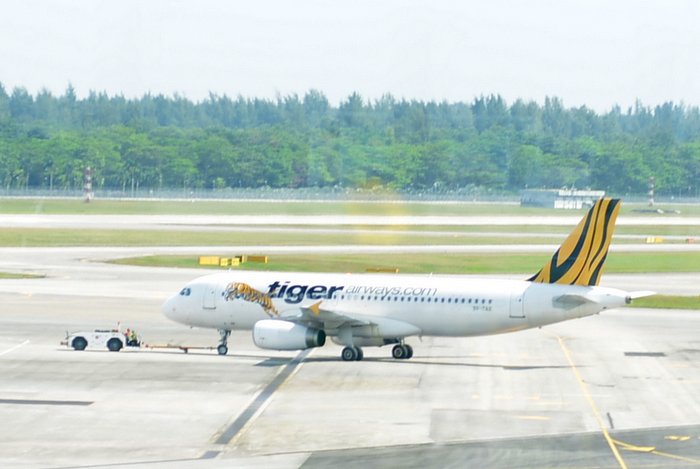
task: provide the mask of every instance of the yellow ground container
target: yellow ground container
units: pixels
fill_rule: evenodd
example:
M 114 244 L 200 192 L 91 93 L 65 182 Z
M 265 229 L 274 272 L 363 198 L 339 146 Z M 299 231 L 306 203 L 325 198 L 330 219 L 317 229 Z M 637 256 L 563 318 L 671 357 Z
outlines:
M 198 261 L 199 265 L 219 265 L 220 263 L 220 257 L 218 256 L 199 256 Z
M 239 259 L 235 258 L 220 258 L 220 260 L 219 264 L 221 267 L 238 266 L 239 266 L 240 262 Z
M 248 262 L 261 263 L 267 264 L 268 262 L 268 256 L 263 256 L 251 255 L 246 257 Z
M 377 273 L 399 273 L 399 268 L 368 268 L 367 267 L 366 272 Z

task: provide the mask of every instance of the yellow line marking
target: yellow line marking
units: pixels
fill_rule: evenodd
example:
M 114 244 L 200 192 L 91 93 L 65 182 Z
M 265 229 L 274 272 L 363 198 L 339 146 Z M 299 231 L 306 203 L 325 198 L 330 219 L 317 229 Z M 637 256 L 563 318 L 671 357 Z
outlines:
M 657 447 L 651 446 L 639 446 L 631 444 L 615 439 L 611 440 L 617 445 L 619 445 L 622 449 L 630 451 L 639 452 L 651 453 L 655 451 Z
M 690 436 L 684 436 L 673 435 L 669 435 L 664 437 L 664 439 L 668 440 L 677 441 L 686 441 L 690 439 Z
M 652 451 L 651 454 L 681 461 L 688 462 L 695 464 L 700 464 L 700 459 L 695 459 L 676 455 L 658 451 Z
M 616 445 L 620 446 L 620 448 L 626 451 L 633 451 L 639 453 L 644 453 L 651 454 L 665 458 L 673 459 L 694 464 L 700 464 L 700 460 L 698 459 L 688 458 L 684 456 L 679 456 L 675 454 L 665 453 L 662 451 L 657 451 L 655 446 L 639 446 L 624 442 L 619 440 L 613 439 Z M 679 438 L 686 438 L 684 437 L 676 437 Z M 670 439 L 667 436 L 666 439 Z M 685 442 L 685 439 L 681 440 Z
M 525 415 L 521 415 L 523 416 L 516 416 L 516 418 L 524 420 L 550 420 L 550 417 L 544 416 L 530 415 L 532 416 Z
M 628 469 L 626 464 L 620 454 L 616 445 L 604 424 L 599 411 L 589 392 L 588 388 L 581 376 L 572 358 L 571 354 L 566 346 L 562 337 L 558 336 L 557 337 L 559 344 L 584 395 L 605 438 L 615 458 L 622 469 Z
M 621 468 L 627 469 L 627 465 L 620 455 L 617 445 L 619 444 L 622 449 L 630 451 L 643 452 L 680 461 L 696 464 L 700 464 L 700 459 L 695 459 L 676 455 L 659 451 L 654 447 L 648 447 L 638 446 L 623 442 L 612 438 L 604 424 L 596 405 L 572 358 L 571 354 L 560 336 L 557 336 L 558 341 L 583 392 L 585 397 L 589 404 L 605 438 Z M 680 441 L 685 441 L 691 437 L 685 436 L 677 436 L 671 435 L 669 439 Z

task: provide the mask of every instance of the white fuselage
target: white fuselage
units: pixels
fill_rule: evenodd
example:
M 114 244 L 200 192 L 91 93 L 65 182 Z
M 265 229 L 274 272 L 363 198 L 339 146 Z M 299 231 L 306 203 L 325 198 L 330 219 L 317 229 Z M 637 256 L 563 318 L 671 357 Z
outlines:
M 353 334 L 357 337 L 455 336 L 473 336 L 495 334 L 521 330 L 594 314 L 606 309 L 624 305 L 628 299 L 625 291 L 602 287 L 533 283 L 528 281 L 477 279 L 467 276 L 297 273 L 237 271 L 203 276 L 192 281 L 163 305 L 163 313 L 172 320 L 191 326 L 229 330 L 252 329 L 256 322 L 264 319 L 292 317 L 303 309 L 314 305 L 371 325 L 366 327 L 355 327 Z M 236 282 L 243 283 L 268 296 L 277 312 L 271 315 L 258 303 L 241 299 L 225 299 L 226 287 Z M 328 327 L 325 332 L 330 336 L 338 335 L 338 331 Z

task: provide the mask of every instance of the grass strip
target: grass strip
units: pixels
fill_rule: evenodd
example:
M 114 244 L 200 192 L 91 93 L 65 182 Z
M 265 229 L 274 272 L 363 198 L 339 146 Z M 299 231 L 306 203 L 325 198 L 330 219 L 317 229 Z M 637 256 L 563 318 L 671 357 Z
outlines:
M 569 211 L 531 207 L 521 207 L 517 203 L 507 204 L 499 204 L 459 202 L 424 203 L 402 200 L 397 196 L 394 201 L 371 202 L 346 200 L 342 201 L 313 201 L 246 200 L 216 201 L 195 199 L 191 200 L 122 200 L 100 199 L 99 197 L 86 204 L 80 196 L 73 199 L 45 198 L 28 199 L 0 198 L 0 213 L 27 214 L 163 214 L 171 215 L 186 214 L 209 214 L 248 215 L 261 214 L 272 215 L 276 214 L 295 215 L 415 215 L 491 215 L 495 213 L 502 215 L 550 215 L 583 214 L 585 210 Z M 658 208 L 669 210 L 679 210 L 682 216 L 700 216 L 700 206 L 681 204 L 659 204 Z M 622 214 L 633 213 L 633 209 L 648 208 L 642 204 L 626 204 L 623 200 Z M 637 217 L 644 213 L 635 213 Z
M 365 272 L 368 268 L 391 269 L 399 269 L 403 273 L 493 274 L 536 273 L 552 255 L 544 254 L 511 254 L 433 253 L 368 254 L 359 254 L 277 254 L 269 256 L 269 264 L 245 263 L 236 269 L 276 271 L 331 272 Z M 667 253 L 618 253 L 608 256 L 605 271 L 609 273 L 690 272 L 700 272 L 700 252 Z M 197 256 L 154 256 L 120 259 L 114 263 L 134 265 L 199 268 Z M 218 255 L 222 257 L 233 257 L 247 252 L 225 253 L 203 252 L 202 255 Z
M 30 274 L 11 273 L 5 272 L 0 272 L 0 279 L 31 279 L 42 278 L 46 277 L 44 275 Z
M 633 302 L 633 307 L 663 309 L 675 309 L 700 310 L 700 295 L 696 296 L 685 296 L 663 295 L 654 295 L 652 296 L 638 299 Z
M 523 227 L 519 229 L 502 229 L 518 227 L 489 227 L 488 231 L 467 227 L 461 232 L 456 230 L 440 233 L 430 233 L 429 230 L 408 228 L 379 232 L 375 230 L 353 231 L 334 230 L 314 232 L 314 227 L 276 231 L 274 225 L 257 229 L 242 231 L 233 230 L 199 231 L 190 230 L 88 229 L 17 228 L 0 228 L 0 246 L 13 247 L 119 246 L 149 246 L 264 245 L 294 245 L 298 246 L 351 244 L 356 245 L 490 245 L 520 244 L 560 244 L 567 233 L 558 234 L 558 230 L 547 231 L 547 227 Z M 693 227 L 668 227 L 662 234 L 686 236 L 693 232 Z M 615 244 L 640 243 L 639 239 L 617 238 Z M 489 232 L 511 232 L 513 236 L 490 236 Z M 530 236 L 516 236 L 527 232 Z
M 523 255 L 475 255 L 445 254 L 370 255 L 271 255 L 269 264 L 246 263 L 239 267 L 203 267 L 198 265 L 196 256 L 150 256 L 120 259 L 112 262 L 119 264 L 207 269 L 220 271 L 225 269 L 238 270 L 364 273 L 369 268 L 390 269 L 399 268 L 401 273 L 486 274 L 510 274 L 520 272 L 535 272 L 545 260 L 547 256 Z M 643 308 L 700 310 L 700 296 L 684 296 L 654 295 L 649 297 L 634 300 L 633 306 Z M 639 265 L 638 256 L 631 256 L 625 253 L 614 256 L 625 258 L 617 260 L 609 259 L 606 272 L 643 272 L 632 268 Z M 528 274 L 522 273 L 523 278 L 527 278 Z M 687 253 L 678 255 L 684 257 Z
M 411 233 L 392 232 L 388 233 L 366 232 L 333 232 L 311 233 L 307 230 L 289 231 L 195 231 L 145 230 L 60 229 L 42 228 L 0 228 L 0 246 L 13 247 L 56 247 L 79 246 L 201 246 L 212 245 L 216 246 L 229 245 L 287 245 L 296 246 L 349 244 L 354 245 L 442 245 L 513 244 L 559 244 L 562 238 L 558 236 L 510 237 L 470 236 Z
M 358 215 L 475 215 L 499 213 L 504 215 L 533 213 L 540 214 L 561 212 L 552 210 L 533 208 L 521 208 L 516 204 L 509 204 L 439 203 L 431 204 L 399 201 L 393 202 L 337 201 L 324 202 L 311 200 L 294 202 L 273 200 L 239 200 L 225 201 L 193 200 L 160 200 L 156 201 L 142 200 L 106 200 L 96 199 L 87 204 L 80 199 L 14 199 L 2 198 L 0 202 L 0 213 L 31 214 L 135 214 L 146 215 L 150 214 L 185 215 L 189 214 L 226 215 Z

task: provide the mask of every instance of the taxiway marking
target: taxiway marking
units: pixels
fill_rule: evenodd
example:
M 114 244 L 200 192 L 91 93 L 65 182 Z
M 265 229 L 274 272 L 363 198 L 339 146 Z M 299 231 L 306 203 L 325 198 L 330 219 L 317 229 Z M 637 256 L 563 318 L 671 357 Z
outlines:
M 557 336 L 558 342 L 583 393 L 604 436 L 615 458 L 622 469 L 627 469 L 627 466 L 624 460 L 621 456 L 616 444 L 609 433 L 602 419 L 599 411 L 591 395 L 585 382 L 582 378 L 578 369 L 574 362 L 570 352 L 566 346 L 564 340 L 561 336 Z
M 312 349 L 308 349 L 301 352 L 286 365 L 282 369 L 268 385 L 254 397 L 252 401 L 236 419 L 230 424 L 226 428 L 218 437 L 214 442 L 218 445 L 226 445 L 230 444 L 238 439 L 252 423 L 254 419 L 262 413 L 268 404 L 273 394 L 298 370 L 304 359 L 308 355 Z
M 79 401 L 57 400 L 43 400 L 21 399 L 0 399 L 0 404 L 19 405 L 34 405 L 57 406 L 89 406 L 95 403 L 92 401 Z
M 25 340 L 25 341 L 10 348 L 4 351 L 0 352 L 0 356 L 2 356 L 10 353 L 29 343 L 30 342 L 29 340 Z

